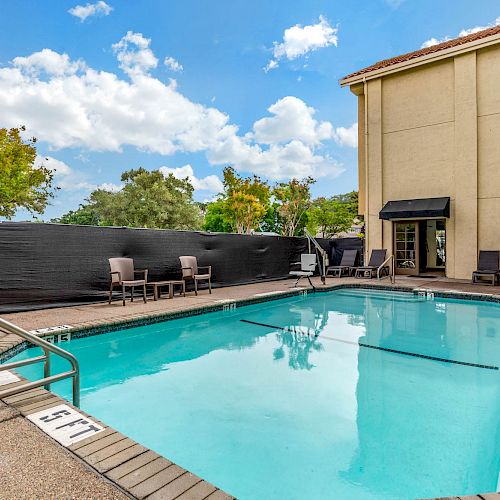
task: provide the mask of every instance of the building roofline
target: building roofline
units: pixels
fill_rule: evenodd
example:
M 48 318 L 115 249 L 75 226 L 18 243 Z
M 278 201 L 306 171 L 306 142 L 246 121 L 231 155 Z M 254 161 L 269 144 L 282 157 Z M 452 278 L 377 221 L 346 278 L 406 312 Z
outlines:
M 429 47 L 381 61 L 356 72 L 346 76 L 340 80 L 340 86 L 352 85 L 366 80 L 375 78 L 402 70 L 454 56 L 459 53 L 463 53 L 500 42 L 500 26 L 495 26 L 467 36 L 457 38 Z

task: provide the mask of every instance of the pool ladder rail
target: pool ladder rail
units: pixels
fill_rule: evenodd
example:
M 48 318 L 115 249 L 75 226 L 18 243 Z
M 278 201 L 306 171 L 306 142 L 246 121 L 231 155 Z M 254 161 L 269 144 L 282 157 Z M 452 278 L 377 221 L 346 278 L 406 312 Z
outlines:
M 44 377 L 38 380 L 26 383 L 4 390 L 0 390 L 0 399 L 4 398 L 43 386 L 46 390 L 50 390 L 50 384 L 68 378 L 72 378 L 72 385 L 73 405 L 79 408 L 80 402 L 80 373 L 79 364 L 77 358 L 70 353 L 47 341 L 1 318 L 0 319 L 0 329 L 4 331 L 18 336 L 37 346 L 41 347 L 43 351 L 43 355 L 19 361 L 4 364 L 0 364 L 0 371 L 12 369 L 32 364 L 44 362 Z M 71 370 L 54 375 L 50 375 L 51 369 L 51 363 L 50 354 L 52 353 L 68 361 L 71 366 Z
M 382 279 L 381 272 L 387 265 L 390 261 L 390 271 L 389 276 L 392 284 L 396 283 L 395 282 L 395 266 L 394 255 L 390 255 L 390 256 L 386 258 L 384 262 L 378 267 L 377 272 L 377 278 L 378 280 Z

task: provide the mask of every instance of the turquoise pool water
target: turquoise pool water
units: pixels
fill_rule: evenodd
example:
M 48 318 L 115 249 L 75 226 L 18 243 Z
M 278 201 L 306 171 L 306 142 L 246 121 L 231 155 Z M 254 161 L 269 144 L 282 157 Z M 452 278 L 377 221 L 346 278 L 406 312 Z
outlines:
M 500 463 L 500 371 L 492 369 L 500 364 L 500 305 L 445 299 L 426 301 L 409 294 L 356 290 L 339 291 L 279 300 L 239 308 L 235 311 L 212 313 L 65 342 L 62 346 L 77 355 L 82 369 L 82 408 L 136 440 L 243 500 L 251 499 L 395 499 L 443 496 L 492 491 L 498 487 Z M 54 391 L 70 399 L 70 385 L 65 381 L 54 385 Z M 400 351 L 470 364 L 458 364 L 391 352 Z M 35 368 L 21 370 L 28 378 L 41 375 Z M 34 355 L 35 349 L 20 354 L 17 358 Z M 54 370 L 65 368 L 63 363 L 53 362 Z

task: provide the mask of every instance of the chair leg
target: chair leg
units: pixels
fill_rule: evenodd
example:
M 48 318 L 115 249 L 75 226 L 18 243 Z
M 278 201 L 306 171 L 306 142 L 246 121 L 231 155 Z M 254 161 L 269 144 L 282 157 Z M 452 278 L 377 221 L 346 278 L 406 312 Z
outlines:
M 111 304 L 112 297 L 113 285 L 111 282 L 109 293 L 109 299 L 108 304 Z
M 294 285 L 294 287 L 298 287 L 297 286 L 301 278 L 300 276 L 299 276 Z
M 122 296 L 123 306 L 125 306 L 125 287 L 126 286 L 122 285 Z
M 195 293 L 196 297 L 198 295 L 197 288 L 197 281 L 196 278 L 194 281 Z
M 209 292 L 210 294 L 212 293 L 211 282 L 211 278 L 209 278 L 208 281 L 209 288 Z
M 132 286 L 131 289 L 131 302 L 133 302 L 134 296 L 134 286 Z
M 146 284 L 144 284 L 143 287 L 143 298 L 145 304 L 147 302 L 146 293 Z

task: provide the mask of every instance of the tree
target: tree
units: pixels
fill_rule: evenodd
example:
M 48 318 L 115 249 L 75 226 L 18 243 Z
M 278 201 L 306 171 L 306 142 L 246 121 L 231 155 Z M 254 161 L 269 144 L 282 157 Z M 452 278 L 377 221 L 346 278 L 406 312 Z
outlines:
M 343 194 L 336 195 L 332 197 L 332 199 L 346 205 L 347 209 L 352 213 L 353 218 L 362 218 L 358 214 L 358 191 L 351 191 L 351 192 Z
M 232 228 L 231 223 L 228 219 L 226 213 L 226 209 L 225 200 L 217 200 L 207 204 L 204 221 L 203 229 L 207 231 L 218 232 L 225 232 L 227 233 L 232 232 Z
M 309 221 L 308 226 L 310 231 L 314 233 L 319 233 L 326 238 L 330 238 L 339 233 L 347 231 L 351 228 L 353 222 L 358 216 L 358 199 L 357 192 L 354 191 L 346 194 L 336 195 L 330 198 L 319 197 L 313 203 L 308 213 L 309 217 Z
M 19 128 L 12 128 L 8 130 L 4 128 L 0 129 L 0 215 L 9 219 L 13 217 L 18 209 L 26 209 L 32 214 L 42 214 L 54 192 L 57 188 L 52 188 L 53 178 L 53 171 L 43 166 L 35 167 L 36 155 L 36 137 L 24 142 L 20 134 L 26 130 L 24 126 Z
M 232 167 L 226 167 L 223 172 L 224 182 L 224 191 L 215 202 L 208 205 L 204 228 L 211 231 L 230 230 L 240 233 L 247 234 L 258 228 L 267 214 L 271 196 L 269 184 L 255 175 L 247 178 L 240 177 Z
M 278 183 L 273 190 L 273 194 L 275 198 L 279 203 L 278 212 L 281 219 L 282 233 L 285 236 L 297 236 L 302 234 L 307 221 L 307 211 L 311 205 L 310 192 L 310 187 L 315 181 L 312 177 L 308 177 L 302 180 L 293 179 L 286 183 Z
M 255 195 L 249 194 L 242 191 L 234 191 L 228 199 L 227 206 L 234 218 L 234 222 L 237 232 L 243 234 L 249 234 L 258 227 L 260 222 L 266 213 L 266 208 Z
M 54 222 L 65 224 L 84 225 L 100 225 L 100 220 L 99 215 L 96 210 L 91 207 L 84 205 L 80 205 L 78 209 L 74 211 L 70 211 L 59 218 L 50 220 Z
M 127 171 L 122 174 L 121 179 L 125 184 L 119 192 L 111 192 L 99 189 L 92 192 L 86 202 L 75 212 L 71 212 L 55 221 L 86 221 L 91 224 L 94 219 L 88 214 L 95 214 L 99 225 L 108 225 L 165 229 L 198 229 L 201 225 L 200 208 L 192 201 L 193 187 L 188 179 L 177 179 L 171 174 L 164 176 L 159 170 L 153 171 L 148 171 L 143 168 Z

